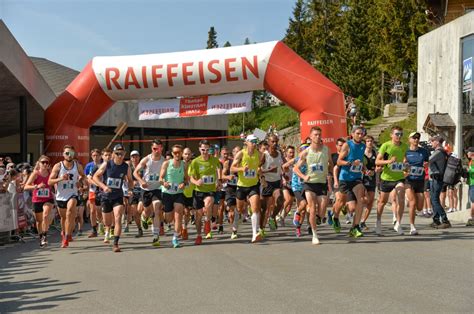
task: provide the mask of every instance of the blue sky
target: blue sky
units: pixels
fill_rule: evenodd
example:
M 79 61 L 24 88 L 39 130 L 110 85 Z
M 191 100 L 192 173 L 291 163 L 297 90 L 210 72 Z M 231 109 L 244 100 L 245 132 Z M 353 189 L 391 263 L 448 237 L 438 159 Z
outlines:
M 282 39 L 285 33 L 295 0 L 139 0 L 135 1 L 115 0 L 100 1 L 84 0 L 0 0 L 0 16 L 26 52 L 32 56 L 43 57 L 78 70 L 82 69 L 93 56 L 142 54 L 205 49 L 209 27 L 214 26 L 217 32 L 219 47 L 229 40 L 232 45 L 241 45 L 247 36 L 252 42 L 262 42 Z

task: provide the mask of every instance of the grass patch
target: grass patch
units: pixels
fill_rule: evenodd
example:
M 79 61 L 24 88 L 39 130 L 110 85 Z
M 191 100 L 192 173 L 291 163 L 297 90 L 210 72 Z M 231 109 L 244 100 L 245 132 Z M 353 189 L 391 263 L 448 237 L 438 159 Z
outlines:
M 395 123 L 403 128 L 403 134 L 402 141 L 406 143 L 408 143 L 408 137 L 410 133 L 416 131 L 417 125 L 417 117 L 416 113 L 411 115 L 408 118 L 397 123 Z M 379 138 L 379 143 L 381 144 L 385 142 L 390 140 L 391 126 L 382 132 Z
M 383 116 L 379 116 L 375 118 L 366 122 L 365 125 L 366 128 L 369 129 L 376 125 L 377 125 L 383 122 Z

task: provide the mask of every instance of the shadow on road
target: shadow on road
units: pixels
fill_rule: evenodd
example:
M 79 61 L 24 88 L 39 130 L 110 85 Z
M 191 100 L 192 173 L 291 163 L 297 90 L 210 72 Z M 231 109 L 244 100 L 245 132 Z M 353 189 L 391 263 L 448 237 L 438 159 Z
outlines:
M 0 261 L 0 313 L 22 311 L 33 311 L 53 309 L 59 305 L 59 303 L 68 301 L 79 298 L 82 294 L 93 291 L 91 290 L 76 291 L 73 293 L 60 293 L 65 287 L 81 283 L 77 281 L 64 281 L 46 277 L 41 277 L 41 270 L 52 261 L 50 258 L 41 254 L 41 250 L 33 248 L 36 243 L 28 243 L 26 244 L 20 244 L 14 248 L 2 251 Z M 39 278 L 28 280 L 21 280 L 22 275 L 29 275 L 37 273 Z

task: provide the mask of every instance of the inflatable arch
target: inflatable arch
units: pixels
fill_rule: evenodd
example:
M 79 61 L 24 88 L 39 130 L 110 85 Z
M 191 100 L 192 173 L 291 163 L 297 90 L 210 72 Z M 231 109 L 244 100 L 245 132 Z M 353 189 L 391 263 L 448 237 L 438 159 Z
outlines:
M 62 157 L 62 147 L 67 144 L 75 146 L 80 161 L 85 163 L 88 159 L 89 145 L 89 129 L 116 101 L 184 96 L 193 96 L 266 89 L 300 114 L 301 139 L 306 139 L 312 126 L 320 126 L 323 130 L 323 140 L 334 151 L 335 139 L 346 135 L 346 124 L 344 102 L 344 96 L 341 90 L 283 43 L 276 41 L 259 44 L 204 50 L 171 53 L 129 56 L 105 57 L 95 57 L 56 100 L 49 106 L 45 113 L 45 152 L 54 159 Z

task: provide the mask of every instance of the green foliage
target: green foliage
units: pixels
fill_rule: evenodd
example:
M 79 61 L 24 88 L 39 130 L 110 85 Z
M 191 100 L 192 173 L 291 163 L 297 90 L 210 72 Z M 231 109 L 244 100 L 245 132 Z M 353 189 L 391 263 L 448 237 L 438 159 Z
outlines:
M 242 114 L 235 114 L 229 115 L 229 131 L 230 135 L 239 135 L 243 130 L 243 114 L 245 117 L 245 132 L 253 131 L 256 127 L 266 131 L 271 125 L 276 124 L 277 131 L 292 126 L 298 126 L 299 120 L 298 113 L 283 104 L 282 106 L 264 107 L 255 109 L 251 112 Z
M 296 53 L 309 62 L 311 61 L 311 52 L 310 45 L 306 44 L 309 39 L 308 28 L 310 23 L 307 6 L 304 0 L 297 0 L 297 1 L 293 10 L 293 18 L 289 18 L 289 26 L 286 33 L 284 40 L 285 44 L 292 48 Z
M 209 31 L 208 34 L 207 46 L 206 49 L 218 48 L 217 37 L 217 33 L 214 28 L 215 27 L 211 26 Z
M 412 114 L 406 119 L 400 122 L 396 123 L 396 125 L 401 126 L 403 129 L 403 134 L 402 141 L 406 143 L 408 143 L 408 137 L 410 133 L 416 131 L 417 121 L 417 116 L 416 114 Z M 381 144 L 385 142 L 390 140 L 391 126 L 390 127 L 383 131 L 380 136 L 379 139 L 379 144 Z
M 251 43 L 248 37 L 246 37 L 244 43 L 244 45 L 248 45 L 251 44 Z
M 231 43 L 228 41 L 226 41 L 223 47 L 231 47 Z

